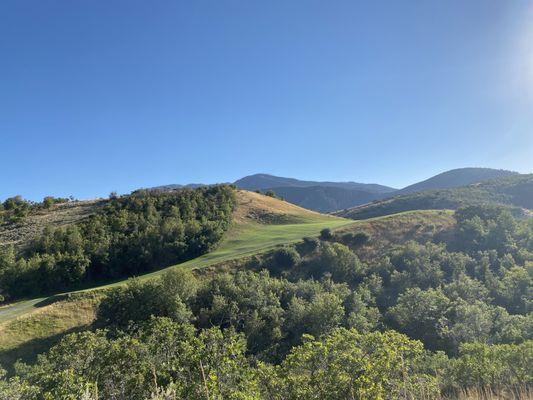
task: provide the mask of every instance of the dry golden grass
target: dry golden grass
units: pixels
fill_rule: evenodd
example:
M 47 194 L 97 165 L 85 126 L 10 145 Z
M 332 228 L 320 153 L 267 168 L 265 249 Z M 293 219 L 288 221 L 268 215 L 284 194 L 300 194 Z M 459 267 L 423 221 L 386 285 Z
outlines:
M 50 209 L 41 209 L 33 211 L 20 222 L 16 223 L 0 224 L 0 245 L 13 245 L 18 248 L 24 247 L 30 241 L 38 235 L 47 226 L 63 226 L 71 224 L 81 220 L 96 212 L 98 208 L 104 204 L 105 200 L 88 200 L 86 201 L 77 201 L 66 203 L 61 203 L 53 205 Z
M 369 244 L 355 250 L 359 257 L 367 261 L 375 258 L 382 254 L 395 245 L 401 244 L 411 240 L 422 242 L 441 237 L 445 237 L 455 225 L 455 221 L 452 211 L 444 210 L 421 210 L 417 211 L 413 211 L 365 220 L 358 220 L 356 224 L 350 225 L 339 229 L 336 234 L 341 237 L 346 233 L 353 233 L 364 232 L 370 235 L 371 239 Z
M 285 201 L 267 196 L 258 193 L 242 190 L 237 190 L 237 206 L 234 217 L 234 220 L 236 224 L 249 222 L 264 223 L 268 223 L 274 219 L 273 216 L 277 216 L 282 223 L 284 219 L 296 222 L 301 219 L 311 219 L 315 220 L 318 218 L 327 220 L 328 219 L 334 220 L 335 218 L 306 209 Z
M 63 334 L 88 328 L 95 320 L 97 306 L 103 294 L 95 292 L 91 293 L 73 295 L 66 299 L 38 308 L 31 312 L 13 320 L 0 324 L 0 364 L 9 367 L 18 359 L 31 360 L 37 354 L 45 350 L 55 343 Z

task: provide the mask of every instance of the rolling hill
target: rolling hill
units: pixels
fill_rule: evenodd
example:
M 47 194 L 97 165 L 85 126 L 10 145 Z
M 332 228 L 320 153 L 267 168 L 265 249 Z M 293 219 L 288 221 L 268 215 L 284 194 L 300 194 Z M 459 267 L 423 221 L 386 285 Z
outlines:
M 213 251 L 197 258 L 143 275 L 137 278 L 144 281 L 159 276 L 169 269 L 178 268 L 195 269 L 218 265 L 267 251 L 276 246 L 298 241 L 307 236 L 317 236 L 323 228 L 337 229 L 354 223 L 353 221 L 333 216 L 316 213 L 281 200 L 248 191 L 238 190 L 237 195 L 237 207 L 233 216 L 233 224 L 218 247 Z M 128 279 L 123 279 L 112 283 L 93 287 L 83 290 L 30 299 L 11 304 L 0 306 L 0 364 L 8 365 L 20 357 L 26 358 L 47 347 L 63 334 L 87 327 L 95 319 L 95 311 L 103 290 L 125 284 Z M 63 211 L 56 208 L 48 212 L 48 219 L 57 219 L 56 214 Z M 45 226 L 34 225 L 36 232 Z
M 277 246 L 300 241 L 305 236 L 315 236 L 325 227 L 333 228 L 341 234 L 363 231 L 371 233 L 373 245 L 365 248 L 359 255 L 362 259 L 366 259 L 406 240 L 425 240 L 432 235 L 450 228 L 454 222 L 453 216 L 447 212 L 419 211 L 357 222 L 316 213 L 277 199 L 246 191 L 237 191 L 238 206 L 234 214 L 234 222 L 220 246 L 213 251 L 195 259 L 138 277 L 143 281 L 158 277 L 166 271 L 175 268 L 199 269 L 208 267 L 213 271 L 225 265 L 244 262 L 249 256 L 263 253 Z M 16 359 L 32 360 L 36 354 L 50 347 L 64 334 L 90 328 L 96 317 L 96 310 L 107 289 L 124 284 L 126 280 L 81 291 L 59 294 L 55 296 L 38 298 L 0 307 L 0 364 L 9 367 Z
M 489 203 L 508 206 L 517 213 L 521 213 L 522 209 L 533 210 L 533 174 L 525 175 L 512 174 L 510 176 L 460 187 L 440 190 L 431 190 L 401 195 L 352 208 L 335 213 L 335 215 L 353 219 L 364 219 L 413 210 L 444 209 L 456 209 L 464 205 Z
M 495 179 L 508 177 L 518 175 L 518 173 L 512 171 L 487 168 L 460 168 L 444 172 L 425 180 L 406 187 L 394 193 L 395 195 L 406 194 L 436 189 L 445 189 L 466 186 L 471 184 Z
M 353 223 L 353 221 L 333 216 L 321 214 L 305 209 L 284 201 L 256 193 L 239 190 L 237 194 L 237 207 L 233 217 L 233 224 L 218 247 L 213 251 L 189 261 L 142 275 L 141 280 L 148 279 L 161 274 L 167 269 L 176 267 L 193 269 L 213 265 L 218 263 L 268 250 L 274 246 L 300 240 L 306 236 L 316 236 L 324 227 L 333 229 Z M 56 296 L 47 296 L 5 305 L 0 307 L 0 323 L 28 312 L 34 311 L 39 304 L 46 303 Z M 91 291 L 97 289 L 103 289 L 123 284 L 128 279 L 122 279 L 111 284 L 99 285 L 81 291 Z M 67 293 L 59 293 L 60 298 Z M 58 211 L 54 210 L 52 215 Z
M 310 181 L 276 176 L 264 173 L 249 175 L 237 180 L 233 184 L 240 189 L 252 191 L 272 191 L 278 196 L 290 202 L 311 210 L 327 213 L 354 207 L 395 196 L 409 194 L 429 190 L 456 188 L 493 179 L 518 175 L 516 172 L 486 168 L 460 168 L 441 173 L 423 181 L 411 185 L 401 189 L 396 189 L 388 186 L 372 183 L 317 181 Z M 194 188 L 207 185 L 197 184 L 182 185 L 172 184 L 151 188 L 158 190 L 173 190 L 187 187 Z

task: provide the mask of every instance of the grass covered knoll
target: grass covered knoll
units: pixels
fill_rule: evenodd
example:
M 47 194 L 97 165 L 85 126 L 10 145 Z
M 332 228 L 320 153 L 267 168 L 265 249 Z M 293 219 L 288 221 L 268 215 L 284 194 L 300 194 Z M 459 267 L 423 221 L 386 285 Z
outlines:
M 7 323 L 0 324 L 0 365 L 11 368 L 18 359 L 31 360 L 37 354 L 53 345 L 65 334 L 83 330 L 89 328 L 95 319 L 97 306 L 103 295 L 99 292 L 93 292 L 69 295 L 65 297 L 63 301 L 59 301 L 44 305 L 25 316 L 12 320 Z
M 396 196 L 391 198 L 340 211 L 334 214 L 342 217 L 354 219 L 364 219 L 414 210 L 441 209 L 450 209 L 454 210 L 467 205 L 476 204 L 493 204 L 509 206 L 516 213 L 522 213 L 521 208 L 533 210 L 533 174 L 528 175 L 517 175 L 455 188 L 439 190 L 431 190 L 415 193 Z

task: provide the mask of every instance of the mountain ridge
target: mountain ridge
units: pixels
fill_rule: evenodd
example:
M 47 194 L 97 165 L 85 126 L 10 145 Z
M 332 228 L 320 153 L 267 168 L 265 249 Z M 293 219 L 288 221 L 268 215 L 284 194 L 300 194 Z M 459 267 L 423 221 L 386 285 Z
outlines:
M 375 193 L 387 193 L 396 191 L 397 189 L 387 186 L 374 183 L 362 183 L 350 181 L 346 182 L 320 181 L 313 181 L 301 180 L 294 178 L 281 177 L 273 175 L 261 173 L 249 175 L 239 179 L 234 182 L 236 186 L 242 189 L 254 191 L 255 190 L 261 190 L 270 189 L 276 187 L 312 187 L 316 186 L 331 187 L 350 189 L 364 189 L 367 191 Z
M 480 182 L 464 186 L 444 189 L 434 189 L 404 194 L 399 195 L 332 213 L 335 215 L 353 219 L 363 219 L 376 217 L 414 210 L 443 209 L 456 209 L 468 205 L 490 204 L 507 207 L 516 214 L 529 215 L 533 207 L 533 174 L 519 174 Z
M 345 182 L 301 180 L 294 178 L 282 177 L 264 173 L 259 173 L 245 176 L 232 183 L 240 189 L 252 191 L 270 191 L 290 202 L 315 211 L 328 213 L 360 206 L 370 203 L 409 194 L 430 190 L 441 190 L 461 187 L 490 180 L 515 176 L 520 176 L 517 172 L 507 170 L 477 167 L 465 167 L 445 171 L 424 180 L 399 189 L 375 183 L 362 183 L 351 181 Z M 153 188 L 151 190 L 176 190 L 184 188 L 194 188 L 208 185 L 200 184 L 190 184 L 188 185 L 166 185 Z

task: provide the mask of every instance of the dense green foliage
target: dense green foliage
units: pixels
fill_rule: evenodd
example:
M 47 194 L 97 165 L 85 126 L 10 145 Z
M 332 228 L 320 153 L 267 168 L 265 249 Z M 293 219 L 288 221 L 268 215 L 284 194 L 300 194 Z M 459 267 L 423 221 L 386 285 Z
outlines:
M 31 202 L 25 200 L 20 196 L 16 196 L 11 198 L 6 199 L 4 202 L 0 202 L 0 224 L 8 224 L 15 223 L 23 219 L 30 211 L 35 205 Z
M 31 245 L 24 254 L 16 255 L 13 248 L 5 248 L 0 251 L 0 290 L 6 298 L 11 298 L 72 287 L 89 280 L 98 280 L 139 274 L 156 268 L 196 257 L 208 251 L 219 241 L 231 222 L 231 217 L 235 204 L 234 190 L 227 185 L 205 188 L 167 192 L 138 191 L 128 196 L 118 197 L 113 196 L 99 212 L 80 222 L 65 227 L 47 228 Z
M 471 206 L 455 212 L 457 224 L 442 242 L 417 243 L 412 241 L 395 247 L 378 259 L 363 263 L 356 254 L 358 248 L 373 244 L 367 234 L 338 235 L 332 231 L 322 233 L 323 240 L 309 238 L 294 246 L 285 246 L 246 261 L 246 265 L 230 273 L 198 274 L 181 270 L 165 273 L 160 279 L 144 282 L 133 280 L 123 287 L 112 289 L 100 305 L 94 331 L 69 335 L 32 365 L 18 365 L 15 378 L 0 380 L 0 393 L 24 392 L 27 399 L 109 399 L 198 399 L 211 398 L 240 399 L 433 399 L 471 388 L 514 391 L 533 384 L 533 320 L 532 307 L 533 243 L 533 220 L 517 220 L 506 209 L 490 206 Z
M 516 213 L 520 213 L 520 207 L 533 209 L 533 175 L 518 175 L 466 186 L 447 189 L 422 191 L 410 194 L 399 195 L 392 198 L 338 212 L 337 215 L 348 218 L 357 219 L 364 219 L 413 210 L 444 209 L 456 209 L 470 205 L 477 205 L 489 203 L 508 206 Z

